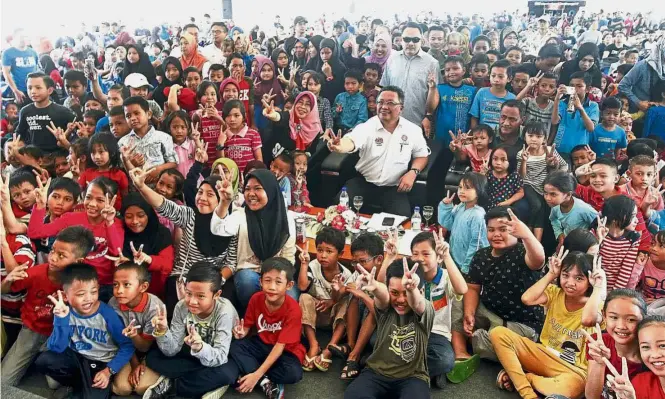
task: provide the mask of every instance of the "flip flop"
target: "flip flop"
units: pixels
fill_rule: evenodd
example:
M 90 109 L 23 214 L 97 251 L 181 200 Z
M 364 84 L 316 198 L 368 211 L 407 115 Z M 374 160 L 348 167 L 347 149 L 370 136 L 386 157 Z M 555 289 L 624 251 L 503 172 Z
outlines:
M 480 357 L 476 354 L 471 357 L 467 359 L 456 360 L 453 370 L 446 374 L 449 381 L 456 384 L 460 383 L 464 381 L 470 377 L 478 368 L 480 364 Z
M 314 365 L 319 371 L 326 372 L 329 370 L 330 365 L 333 361 L 324 357 L 323 354 L 320 354 L 316 357 L 315 357 L 313 361 Z M 327 366 L 323 366 L 326 365 L 327 363 Z
M 345 365 L 341 372 L 340 377 L 341 380 L 352 380 L 356 378 L 360 373 L 361 368 L 359 362 L 352 360 L 348 360 Z
M 514 390 L 514 385 L 513 385 L 511 380 L 505 369 L 501 369 L 497 376 L 496 382 L 496 386 L 501 390 L 505 390 L 511 392 L 515 391 Z
M 305 355 L 305 361 L 302 365 L 302 369 L 307 372 L 310 372 L 314 370 L 314 361 L 318 355 L 315 356 L 310 358 L 309 356 Z M 310 364 L 312 366 L 306 366 L 306 364 Z
M 347 359 L 348 355 L 351 351 L 351 349 L 349 345 L 345 343 L 346 344 L 338 345 L 328 345 L 327 348 L 332 354 L 334 356 L 341 358 L 345 360 Z

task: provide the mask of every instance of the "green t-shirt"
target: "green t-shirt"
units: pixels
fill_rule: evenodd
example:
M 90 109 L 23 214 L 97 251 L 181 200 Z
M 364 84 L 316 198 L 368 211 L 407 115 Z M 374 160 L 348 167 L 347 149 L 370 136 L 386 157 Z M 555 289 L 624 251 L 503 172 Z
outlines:
M 420 317 L 413 312 L 401 317 L 391 306 L 384 310 L 380 310 L 375 307 L 377 322 L 377 339 L 375 347 L 367 362 L 368 367 L 374 371 L 389 378 L 400 379 L 415 377 L 421 379 L 429 384 L 429 375 L 426 362 L 428 339 L 434 321 L 435 313 L 432 303 L 427 301 L 424 313 Z

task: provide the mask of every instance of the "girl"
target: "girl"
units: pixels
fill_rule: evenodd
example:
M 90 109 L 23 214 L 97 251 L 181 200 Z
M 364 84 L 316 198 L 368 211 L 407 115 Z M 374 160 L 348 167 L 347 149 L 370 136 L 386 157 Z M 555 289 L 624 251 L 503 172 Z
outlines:
M 222 113 L 227 129 L 219 137 L 217 145 L 221 149 L 217 155 L 221 157 L 227 157 L 234 161 L 242 171 L 246 167 L 247 163 L 253 160 L 263 161 L 261 136 L 256 130 L 249 128 L 245 118 L 246 114 L 244 106 L 242 102 L 238 100 L 230 100 L 225 103 Z
M 161 73 L 162 79 L 159 85 L 155 89 L 152 94 L 152 99 L 157 102 L 160 107 L 163 107 L 167 101 L 167 97 L 163 90 L 176 84 L 184 87 L 183 74 L 183 69 L 178 58 L 172 57 L 168 57 L 163 60 Z
M 556 171 L 547 176 L 544 183 L 544 199 L 547 205 L 552 208 L 549 217 L 555 237 L 558 239 L 559 245 L 562 245 L 568 234 L 577 229 L 589 229 L 597 217 L 597 213 L 594 208 L 574 195 L 577 184 L 576 180 L 571 174 L 564 171 Z
M 581 45 L 578 50 L 575 59 L 563 63 L 559 76 L 559 82 L 569 82 L 572 74 L 579 71 L 585 72 L 591 82 L 591 87 L 601 88 L 602 73 L 599 67 L 599 60 L 598 56 L 599 52 L 598 46 L 593 43 L 588 42 Z
M 145 53 L 142 47 L 136 44 L 131 44 L 127 46 L 126 58 L 124 58 L 125 63 L 122 75 L 123 82 L 127 76 L 132 73 L 139 73 L 145 76 L 147 80 L 151 85 L 156 86 L 157 82 L 156 75 L 154 69 L 147 53 Z
M 258 62 L 257 71 L 257 76 L 254 83 L 254 96 L 253 101 L 254 107 L 255 125 L 259 131 L 264 130 L 268 122 L 262 114 L 262 100 L 267 97 L 275 103 L 277 107 L 281 107 L 284 101 L 282 93 L 282 89 L 276 76 L 276 70 L 272 61 L 265 57 L 261 57 Z
M 578 228 L 571 231 L 566 237 L 563 242 L 563 247 L 564 247 L 571 251 L 579 251 L 594 256 L 598 254 L 599 248 L 599 243 L 596 236 L 588 229 Z
M 466 135 L 460 132 L 456 137 L 453 132 L 449 132 L 452 138 L 449 148 L 454 153 L 458 160 L 462 161 L 469 159 L 473 171 L 481 173 L 486 173 L 490 158 L 490 151 L 489 146 L 493 139 L 494 131 L 491 127 L 485 124 L 480 124 L 470 131 L 471 139 L 472 144 L 465 144 Z
M 635 288 L 644 265 L 636 264 L 640 239 L 640 234 L 635 231 L 638 221 L 637 215 L 638 209 L 633 199 L 623 195 L 616 195 L 605 200 L 601 214 L 603 218 L 599 220 L 596 232 L 601 243 L 599 252 L 603 259 L 603 268 L 607 273 L 608 289 L 621 288 Z
M 540 335 L 540 343 L 536 343 L 502 326 L 496 327 L 490 331 L 489 336 L 498 358 L 505 370 L 500 371 L 497 378 L 497 385 L 500 389 L 517 390 L 522 398 L 536 398 L 538 393 L 543 395 L 558 394 L 572 398 L 581 396 L 584 391 L 587 372 L 586 346 L 583 335 L 575 333 L 582 329 L 589 331 L 602 320 L 600 312 L 606 293 L 606 285 L 605 274 L 600 265 L 600 258 L 577 252 L 567 253 L 561 248 L 559 253 L 549 259 L 549 272 L 522 295 L 522 302 L 529 306 L 539 305 L 548 309 L 543 328 Z
M 649 305 L 656 300 L 665 297 L 665 291 L 660 283 L 665 279 L 665 230 L 662 230 L 655 234 L 644 269 L 640 278 L 640 283 L 639 288 L 646 300 Z
M 506 59 L 510 62 L 511 66 L 513 66 L 521 64 L 524 54 L 523 50 L 519 47 L 514 46 L 516 47 L 511 47 L 507 49 L 507 50 L 504 54 L 504 59 Z
M 322 86 L 325 80 L 325 76 L 318 72 L 314 72 L 310 74 L 305 86 L 306 90 L 312 92 L 316 97 L 319 113 L 324 131 L 333 128 L 333 120 L 330 103 L 327 98 L 322 97 L 320 95 Z
M 192 132 L 192 127 L 190 119 L 186 112 L 182 110 L 172 112 L 168 115 L 162 124 L 162 130 L 172 137 L 175 151 L 178 156 L 178 161 L 177 170 L 184 176 L 186 176 L 193 163 L 196 149 L 196 143 L 189 137 Z
M 525 145 L 517 154 L 517 168 L 524 182 L 524 193 L 529 205 L 529 218 L 527 225 L 532 228 L 536 237 L 540 240 L 542 236 L 545 217 L 545 206 L 543 196 L 543 183 L 549 172 L 559 170 L 567 170 L 567 164 L 556 151 L 554 147 L 547 147 L 545 125 L 539 122 L 528 122 L 524 128 Z
M 517 32 L 513 28 L 509 27 L 510 28 L 505 28 L 501 31 L 500 38 L 500 50 L 502 53 L 506 53 L 506 51 L 518 45 L 519 39 Z
M 215 106 L 218 98 L 218 91 L 215 83 L 208 81 L 204 81 L 198 86 L 196 94 L 199 104 L 199 109 L 192 113 L 192 122 L 198 124 L 200 133 L 200 138 L 203 142 L 208 144 L 207 150 L 209 166 L 215 158 L 216 159 L 217 152 L 216 147 L 220 134 L 224 127 L 224 122 L 221 115 Z
M 127 176 L 121 167 L 120 153 L 116 138 L 110 133 L 105 132 L 96 134 L 89 139 L 87 163 L 87 168 L 81 174 L 78 179 L 82 191 L 86 191 L 88 184 L 99 176 L 103 176 L 115 182 L 118 188 L 118 199 L 115 204 L 117 210 L 119 210 L 122 202 L 122 198 L 127 195 L 129 186 Z
M 83 203 L 85 211 L 67 213 L 49 223 L 44 222 L 46 211 L 46 192 L 48 184 L 35 190 L 36 204 L 33 210 L 28 227 L 28 236 L 32 239 L 48 238 L 54 236 L 64 228 L 75 225 L 80 225 L 91 230 L 95 238 L 95 247 L 84 260 L 97 270 L 100 288 L 98 297 L 102 301 L 107 302 L 113 294 L 112 289 L 114 266 L 113 261 L 105 257 L 106 255 L 115 256 L 120 255 L 118 250 L 124 246 L 124 229 L 121 221 L 116 216 L 116 210 L 114 206 L 117 201 L 117 197 L 113 195 L 115 183 L 106 177 L 101 176 L 94 179 L 88 184 Z
M 282 89 L 284 89 L 288 86 L 291 72 L 290 70 L 288 53 L 282 48 L 278 48 L 273 50 L 271 54 L 271 60 L 273 64 L 277 69 L 276 72 L 277 78 L 279 81 Z
M 469 52 L 468 45 L 466 45 L 466 38 L 461 34 L 457 32 L 451 32 L 446 39 L 446 45 L 448 56 L 460 56 L 464 59 L 464 63 L 467 64 L 470 60 L 470 56 Z
M 123 219 L 125 228 L 125 236 L 123 249 L 121 255 L 127 259 L 132 259 L 139 264 L 145 264 L 151 276 L 148 292 L 163 298 L 166 280 L 173 269 L 174 251 L 171 232 L 164 226 L 160 224 L 156 213 L 138 192 L 132 192 L 124 199 L 120 213 Z
M 307 186 L 306 175 L 308 167 L 309 153 L 299 150 L 293 152 L 295 175 L 295 189 L 291 191 L 293 196 L 292 201 L 293 204 L 297 204 L 298 202 L 304 206 L 310 208 L 312 207 Z
M 320 54 L 320 62 L 314 70 L 318 72 L 322 73 L 327 77 L 321 92 L 321 96 L 327 98 L 331 104 L 334 103 L 336 96 L 344 91 L 345 74 L 347 69 L 340 59 L 339 52 L 339 48 L 335 40 L 331 39 L 325 39 L 321 41 Z
M 86 155 L 89 145 L 89 139 L 85 138 L 77 140 L 70 145 L 68 159 L 70 170 L 64 177 L 68 177 L 78 181 L 81 171 L 85 170 L 88 160 L 88 155 Z
M 163 170 L 160 174 L 157 182 L 155 186 L 155 191 L 166 199 L 170 200 L 179 205 L 183 205 L 184 195 L 183 193 L 184 189 L 185 178 L 178 169 L 173 168 Z M 159 215 L 158 218 L 159 222 L 169 230 L 176 243 L 176 239 L 179 235 L 179 230 L 171 220 L 166 217 Z
M 622 357 L 627 360 L 629 376 L 633 377 L 638 373 L 643 370 L 637 334 L 638 323 L 647 315 L 647 305 L 643 297 L 636 291 L 628 289 L 616 289 L 609 293 L 604 305 L 603 312 L 606 324 L 605 333 L 601 333 L 599 325 L 594 338 L 586 330 L 579 330 L 585 335 L 587 342 L 588 375 L 585 390 L 585 397 L 589 399 L 610 398 L 615 396 L 604 382 L 611 373 L 604 362 L 608 361 L 617 371 L 622 368 Z
M 489 200 L 489 204 L 488 209 L 498 206 L 508 206 L 512 205 L 524 197 L 523 181 L 521 176 L 517 173 L 515 164 L 511 164 L 506 149 L 502 147 L 496 147 L 490 154 L 490 159 L 489 170 L 487 173 L 487 192 Z

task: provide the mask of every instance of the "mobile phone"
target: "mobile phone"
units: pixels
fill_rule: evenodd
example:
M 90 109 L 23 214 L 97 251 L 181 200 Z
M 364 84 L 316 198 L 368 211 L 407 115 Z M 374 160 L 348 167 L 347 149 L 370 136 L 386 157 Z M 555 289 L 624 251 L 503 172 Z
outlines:
M 570 86 L 566 86 L 566 94 L 569 95 L 575 95 L 575 88 Z
M 393 217 L 385 217 L 382 222 L 382 226 L 393 226 L 395 221 L 395 218 Z

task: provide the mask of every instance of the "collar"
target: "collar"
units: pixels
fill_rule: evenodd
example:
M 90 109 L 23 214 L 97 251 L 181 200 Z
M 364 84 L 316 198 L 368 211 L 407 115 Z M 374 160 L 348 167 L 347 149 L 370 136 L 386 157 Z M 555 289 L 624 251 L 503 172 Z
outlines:
M 414 56 L 407 56 L 404 52 L 404 50 L 402 50 L 398 53 L 400 54 L 408 60 L 414 59 L 417 58 L 422 58 L 421 54 L 423 53 L 422 47 Z
M 187 150 L 191 149 L 191 146 L 193 142 L 191 139 L 187 138 L 186 139 L 182 144 L 178 144 L 174 143 L 174 148 L 182 148 Z
M 128 136 L 132 135 L 137 138 L 137 139 L 142 140 L 146 139 L 155 129 L 154 126 L 150 126 L 150 128 L 143 137 L 141 137 L 133 130 L 126 136 Z
M 381 121 L 378 116 L 373 117 L 376 118 L 376 123 L 375 127 L 376 131 L 384 131 L 390 133 L 387 129 L 385 129 Z M 393 133 L 395 132 L 402 127 L 403 118 L 400 115 L 399 121 Z
M 437 273 L 431 282 L 433 284 L 438 286 L 440 283 L 441 279 L 443 275 L 443 270 L 439 265 L 437 272 Z
M 231 132 L 230 138 L 234 136 L 244 137 L 242 138 L 244 138 L 247 133 L 249 129 L 246 123 L 245 125 L 239 132 L 234 134 L 234 133 Z M 230 133 L 230 130 L 229 131 Z
M 141 300 L 137 306 L 133 308 L 131 308 L 127 305 L 119 304 L 119 309 L 122 311 L 129 311 L 140 312 L 138 313 L 144 312 L 146 308 L 148 303 L 149 297 L 148 293 L 144 292 L 142 296 Z

